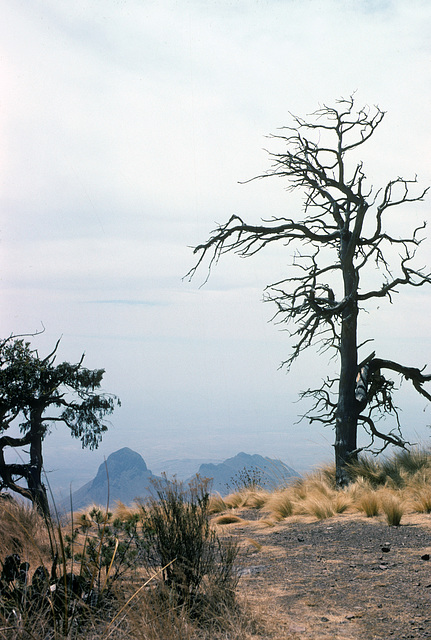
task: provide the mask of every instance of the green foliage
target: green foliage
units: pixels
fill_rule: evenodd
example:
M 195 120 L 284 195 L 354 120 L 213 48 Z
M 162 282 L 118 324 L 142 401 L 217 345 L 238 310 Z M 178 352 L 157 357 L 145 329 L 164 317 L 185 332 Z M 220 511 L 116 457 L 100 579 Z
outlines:
M 1 396 L 0 431 L 7 429 L 12 420 L 20 416 L 20 431 L 26 434 L 33 426 L 34 412 L 52 407 L 58 409 L 58 415 L 51 416 L 49 421 L 62 422 L 68 426 L 72 436 L 81 440 L 83 447 L 96 448 L 108 426 L 101 421 L 105 415 L 113 412 L 117 399 L 111 395 L 94 393 L 100 388 L 104 373 L 104 369 L 89 370 L 82 366 L 83 356 L 77 364 L 65 362 L 54 365 L 58 343 L 51 354 L 41 360 L 36 350 L 32 349 L 30 343 L 21 339 L 9 338 L 0 343 L 0 389 Z M 43 426 L 44 436 L 48 428 Z
M 50 516 L 46 489 L 41 479 L 42 467 L 42 444 L 52 424 L 61 423 L 67 427 L 74 438 L 80 439 L 82 446 L 96 449 L 108 427 L 103 418 L 111 413 L 119 402 L 115 396 L 99 392 L 104 373 L 103 369 L 89 370 L 82 366 L 83 356 L 76 365 L 66 362 L 55 364 L 59 340 L 53 351 L 43 359 L 23 338 L 12 336 L 0 342 L 0 435 L 16 424 L 20 431 L 21 437 L 10 437 L 4 434 L 0 438 L 0 489 L 7 488 L 32 501 L 45 516 Z M 29 447 L 29 463 L 5 463 L 4 448 L 16 448 Z M 22 478 L 27 486 L 20 484 Z
M 108 621 L 114 606 L 118 608 L 117 593 L 114 587 L 119 580 L 125 578 L 131 583 L 139 568 L 147 566 L 149 547 L 148 528 L 138 512 L 129 514 L 125 519 L 114 518 L 112 513 L 94 507 L 88 514 L 82 514 L 77 524 L 69 534 L 65 534 L 59 525 L 57 529 L 51 522 L 46 521 L 49 536 L 53 543 L 50 562 L 45 561 L 34 572 L 28 563 L 21 563 L 18 554 L 10 554 L 0 563 L 3 569 L 0 575 L 0 616 L 6 620 L 18 615 L 20 620 L 30 621 L 33 616 L 43 614 L 43 620 L 49 630 L 61 630 L 61 637 L 67 637 L 72 628 L 83 631 L 97 619 Z
M 98 593 L 111 589 L 115 582 L 123 575 L 130 570 L 134 571 L 147 562 L 150 545 L 149 540 L 149 523 L 141 518 L 139 513 L 130 513 L 126 519 L 122 520 L 118 517 L 114 518 L 112 512 L 104 512 L 95 506 L 88 514 L 82 514 L 71 534 L 65 534 L 65 555 L 67 559 L 79 563 L 80 575 L 90 582 L 92 588 L 96 588 Z M 79 543 L 80 550 L 76 551 L 76 544 Z

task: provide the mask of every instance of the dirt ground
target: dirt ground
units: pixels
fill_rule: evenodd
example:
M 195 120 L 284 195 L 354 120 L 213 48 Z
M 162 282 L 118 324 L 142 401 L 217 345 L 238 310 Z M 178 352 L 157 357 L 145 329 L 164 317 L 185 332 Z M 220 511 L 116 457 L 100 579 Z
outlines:
M 243 550 L 240 590 L 252 606 L 265 606 L 267 613 L 276 623 L 278 634 L 274 638 L 321 640 L 425 639 L 431 637 L 431 515 L 414 514 L 404 517 L 400 527 L 389 527 L 384 518 L 367 518 L 359 515 L 345 514 L 321 521 L 305 517 L 290 518 L 272 527 L 250 520 L 258 514 L 247 513 L 239 514 L 248 519 L 247 523 L 229 525 L 223 528 L 240 537 Z

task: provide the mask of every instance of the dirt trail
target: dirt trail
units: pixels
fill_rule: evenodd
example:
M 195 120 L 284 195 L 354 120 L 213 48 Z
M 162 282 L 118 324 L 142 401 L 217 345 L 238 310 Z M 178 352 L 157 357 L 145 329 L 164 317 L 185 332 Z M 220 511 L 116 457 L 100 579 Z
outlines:
M 383 519 L 346 514 L 321 521 L 313 521 L 309 518 L 288 519 L 273 527 L 265 527 L 257 521 L 228 526 L 231 532 L 240 537 L 245 553 L 240 588 L 249 600 L 258 604 L 263 601 L 279 617 L 281 638 L 320 640 L 429 639 L 431 635 L 431 515 L 417 515 L 406 517 L 401 527 L 389 527 Z

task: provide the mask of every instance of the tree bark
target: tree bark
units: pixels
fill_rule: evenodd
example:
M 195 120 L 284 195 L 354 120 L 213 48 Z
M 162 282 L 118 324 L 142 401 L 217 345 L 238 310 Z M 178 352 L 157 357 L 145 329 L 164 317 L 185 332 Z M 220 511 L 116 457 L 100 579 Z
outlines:
M 341 314 L 340 351 L 340 374 L 338 400 L 336 413 L 335 436 L 335 444 L 336 484 L 340 487 L 346 486 L 350 481 L 347 465 L 357 458 L 357 443 L 358 407 L 355 395 L 357 370 L 357 323 L 358 311 L 357 300 L 358 278 L 351 260 L 348 255 L 350 242 L 342 236 L 340 246 L 340 258 L 343 269 L 344 293 L 347 303 Z
M 32 501 L 36 506 L 39 512 L 46 518 L 50 518 L 49 504 L 46 489 L 42 481 L 43 458 L 42 451 L 42 444 L 44 432 L 44 428 L 42 419 L 43 413 L 43 406 L 37 406 L 31 410 L 30 445 L 30 463 L 28 466 L 28 475 L 27 480 L 28 488 L 32 496 Z

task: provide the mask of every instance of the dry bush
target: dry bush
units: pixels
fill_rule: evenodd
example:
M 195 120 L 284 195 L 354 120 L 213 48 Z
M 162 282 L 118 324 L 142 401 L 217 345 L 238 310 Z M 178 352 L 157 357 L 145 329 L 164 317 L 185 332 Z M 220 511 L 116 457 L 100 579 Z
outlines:
M 213 608 L 218 604 L 227 604 L 229 598 L 233 607 L 238 579 L 235 564 L 239 549 L 236 541 L 219 537 L 211 526 L 209 518 L 209 503 L 208 482 L 197 475 L 186 487 L 180 482 L 162 477 L 161 481 L 154 481 L 153 485 L 157 498 L 150 499 L 147 505 L 141 505 L 142 513 L 148 524 L 147 534 L 150 547 L 150 554 L 158 566 L 163 567 L 162 573 L 164 586 L 169 588 L 169 601 L 177 606 L 184 606 L 191 611 L 199 604 L 198 611 L 202 610 L 203 602 L 211 602 Z

